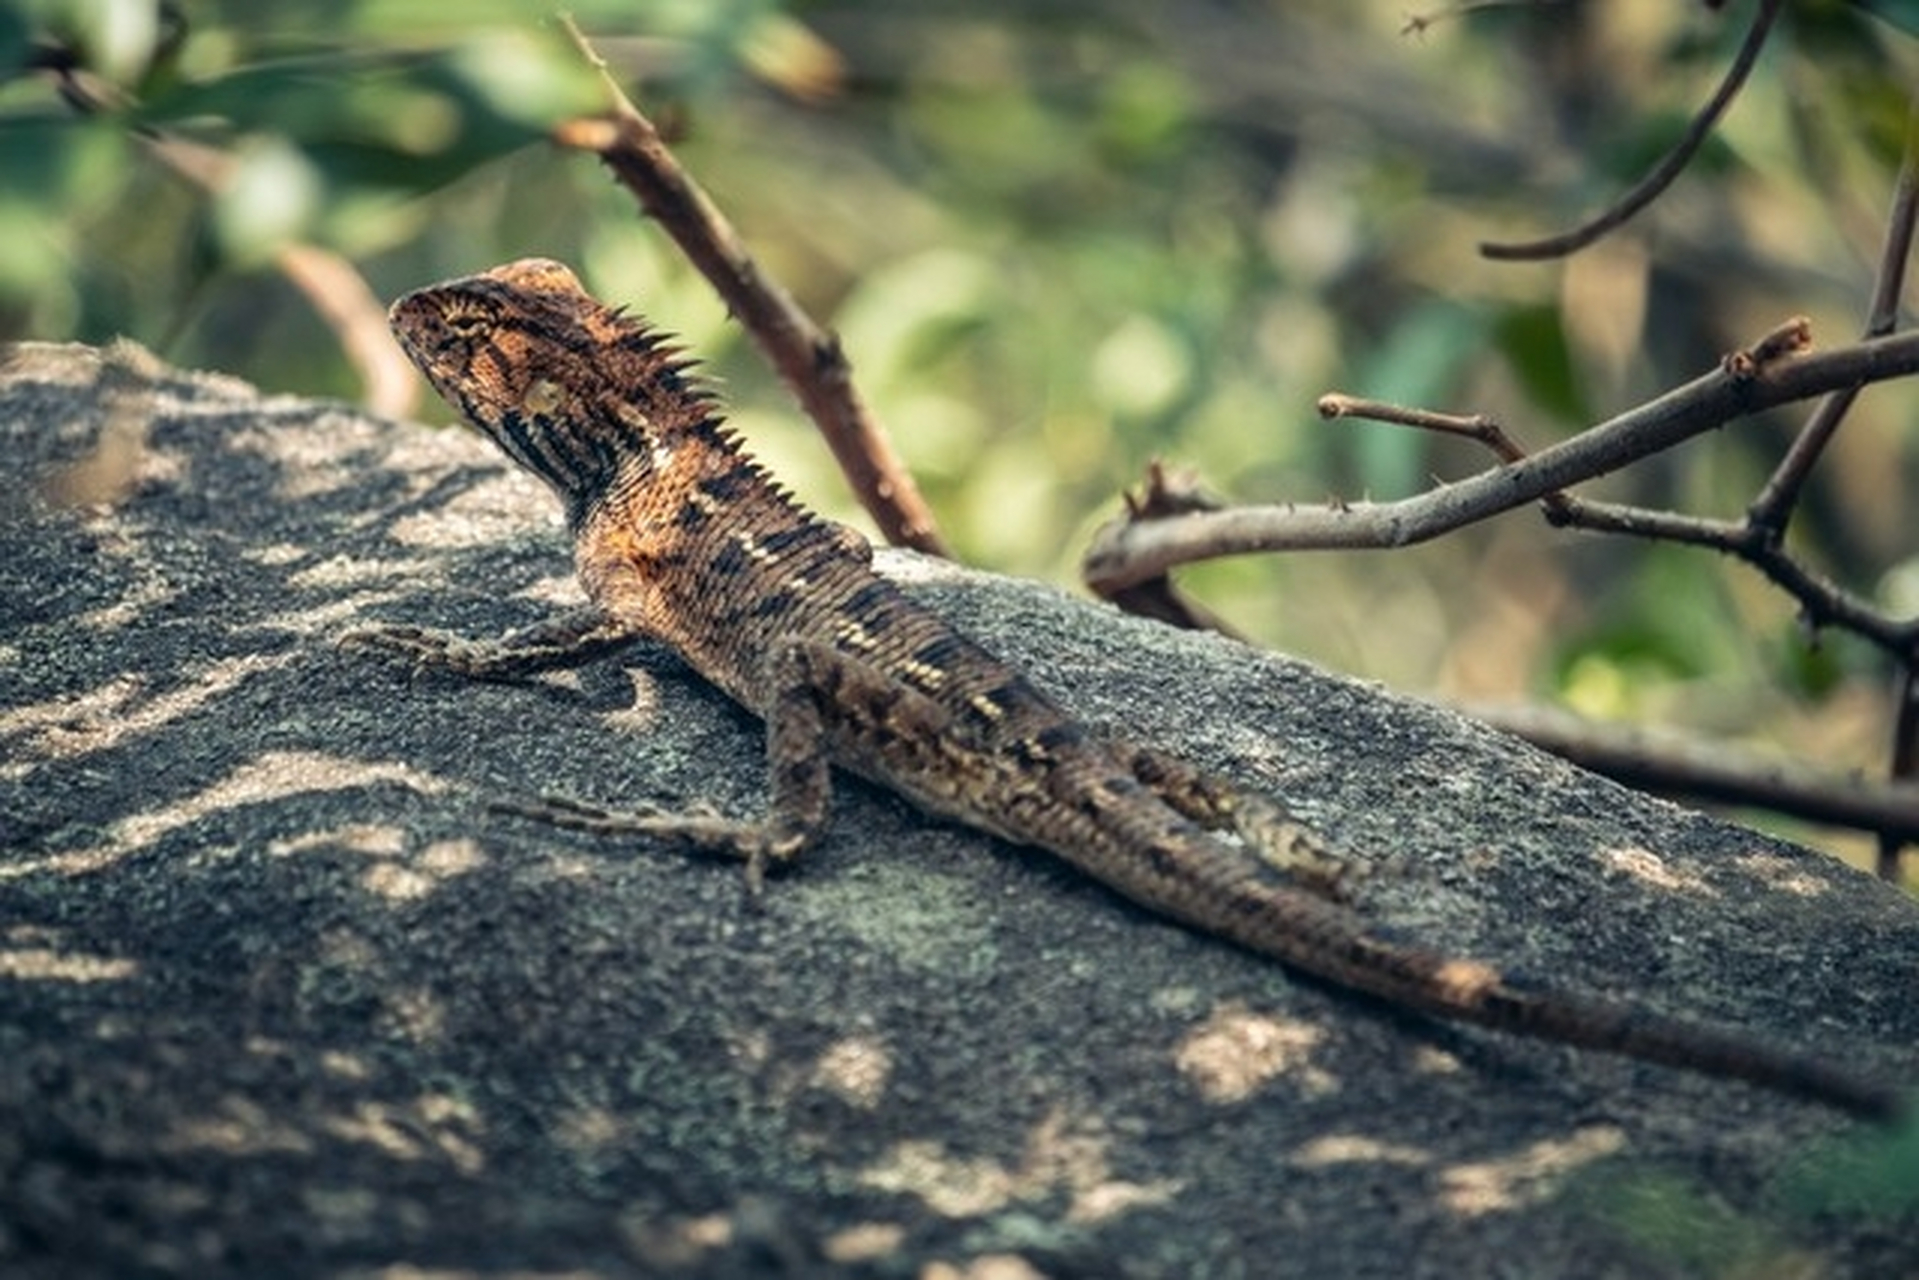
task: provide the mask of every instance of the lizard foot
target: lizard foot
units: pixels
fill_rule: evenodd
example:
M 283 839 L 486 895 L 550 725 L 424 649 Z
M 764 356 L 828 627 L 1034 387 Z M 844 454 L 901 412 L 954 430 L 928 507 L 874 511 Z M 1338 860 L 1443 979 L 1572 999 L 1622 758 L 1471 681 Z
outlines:
M 1236 834 L 1263 864 L 1278 872 L 1300 888 L 1339 905 L 1352 906 L 1359 885 L 1373 873 L 1372 865 L 1336 851 L 1277 805 L 1264 802 L 1242 803 L 1235 819 Z
M 336 637 L 335 646 L 341 650 L 370 652 L 406 665 L 414 676 L 436 669 L 469 675 L 486 666 L 488 645 L 463 638 L 454 633 L 401 624 L 356 627 Z
M 1132 773 L 1170 807 L 1209 830 L 1230 832 L 1255 859 L 1300 889 L 1343 906 L 1352 905 L 1356 885 L 1371 872 L 1370 864 L 1334 849 L 1291 814 L 1285 805 L 1259 792 L 1248 790 L 1199 770 L 1172 755 L 1133 746 L 1124 754 Z
M 560 796 L 541 794 L 526 798 L 501 798 L 488 803 L 492 811 L 529 818 L 562 828 L 604 835 L 637 835 L 661 840 L 693 853 L 744 861 L 748 897 L 757 905 L 762 897 L 766 873 L 793 864 L 807 840 L 806 833 L 779 822 L 730 821 L 702 804 L 689 812 L 669 812 L 652 806 L 626 811 L 609 810 Z

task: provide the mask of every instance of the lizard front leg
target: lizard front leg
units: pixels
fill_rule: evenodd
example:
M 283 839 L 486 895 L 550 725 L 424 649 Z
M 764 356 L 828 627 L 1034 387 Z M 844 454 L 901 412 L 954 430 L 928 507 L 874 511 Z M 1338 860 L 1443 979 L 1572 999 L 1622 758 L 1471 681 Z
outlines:
M 1366 866 L 1338 852 L 1291 815 L 1281 802 L 1206 773 L 1178 758 L 1156 750 L 1125 744 L 1118 749 L 1134 776 L 1168 806 L 1209 830 L 1232 830 L 1262 862 L 1323 897 L 1340 902 L 1350 901 L 1352 880 L 1367 871 Z
M 477 680 L 516 681 L 551 670 L 577 666 L 615 652 L 644 637 L 644 633 L 592 606 L 584 606 L 491 640 L 472 640 L 447 631 L 396 624 L 386 624 L 352 629 L 335 641 L 340 648 L 371 650 L 409 660 L 415 671 L 437 670 Z

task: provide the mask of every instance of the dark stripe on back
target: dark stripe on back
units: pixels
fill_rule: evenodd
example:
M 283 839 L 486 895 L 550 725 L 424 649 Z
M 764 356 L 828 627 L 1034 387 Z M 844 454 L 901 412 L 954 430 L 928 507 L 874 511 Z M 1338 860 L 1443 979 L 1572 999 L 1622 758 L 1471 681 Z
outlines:
M 1085 732 L 1077 723 L 1062 720 L 1041 728 L 1033 737 L 1033 741 L 1049 755 L 1079 746 L 1085 739 Z
M 865 582 L 845 600 L 842 606 L 843 612 L 857 619 L 865 618 L 889 601 L 893 594 L 892 586 L 883 580 L 875 578 Z
M 740 459 L 728 470 L 717 475 L 704 477 L 698 481 L 698 488 L 722 505 L 734 502 L 751 493 L 758 481 L 758 470 L 751 462 Z
M 796 599 L 788 592 L 781 591 L 763 594 L 751 610 L 751 616 L 758 618 L 768 617 L 790 611 Z
M 727 578 L 739 577 L 749 571 L 749 562 L 744 549 L 736 540 L 728 539 L 711 555 L 710 563 L 712 570 L 716 575 Z
M 953 669 L 957 664 L 955 660 L 963 656 L 968 646 L 956 633 L 948 631 L 935 637 L 915 651 L 912 656 L 917 661 L 941 670 Z
M 800 520 L 760 536 L 758 542 L 769 554 L 778 557 L 810 541 L 817 541 L 821 534 L 828 532 L 823 525 L 811 520 Z

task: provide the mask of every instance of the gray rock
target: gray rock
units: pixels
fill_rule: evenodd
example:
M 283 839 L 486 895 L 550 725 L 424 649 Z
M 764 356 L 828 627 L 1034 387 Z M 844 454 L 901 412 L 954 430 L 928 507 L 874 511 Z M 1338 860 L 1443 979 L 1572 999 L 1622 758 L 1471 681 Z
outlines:
M 761 803 L 757 725 L 659 651 L 518 687 L 417 679 L 330 643 L 349 625 L 383 618 L 491 634 L 578 598 L 554 503 L 478 441 L 167 369 L 139 350 L 24 345 L 0 375 L 0 985 L 0 1272 L 8 1276 L 369 1274 L 1215 1276 L 1897 1275 L 1919 1270 L 1919 1233 L 1861 1209 L 1806 1209 L 1803 1171 L 1852 1128 L 1824 1109 L 1647 1065 L 1435 1024 L 1341 994 L 1139 912 L 1042 857 L 925 818 L 880 791 L 846 783 L 826 845 L 750 910 L 737 869 L 574 835 L 488 812 L 489 797 L 543 789 L 607 803 Z M 1174 633 L 1041 588 L 891 554 L 882 563 L 1084 715 L 1286 796 L 1336 840 L 1377 857 L 1361 905 L 1408 937 L 1827 1051 L 1891 1078 L 1919 1080 L 1919 905 L 1822 856 L 1620 789 L 1451 715 L 1225 640 Z

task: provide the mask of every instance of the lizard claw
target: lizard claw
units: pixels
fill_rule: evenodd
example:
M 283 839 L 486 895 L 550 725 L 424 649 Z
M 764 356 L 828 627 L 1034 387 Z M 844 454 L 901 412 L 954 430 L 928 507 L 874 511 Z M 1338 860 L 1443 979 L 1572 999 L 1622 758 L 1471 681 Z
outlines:
M 455 637 L 420 627 L 401 624 L 378 624 L 350 629 L 334 638 L 335 649 L 371 653 L 397 666 L 403 664 L 416 682 L 429 668 L 449 666 L 462 642 Z
M 567 829 L 590 831 L 614 831 L 644 829 L 641 825 L 646 819 L 659 816 L 662 811 L 654 806 L 642 804 L 634 811 L 622 814 L 559 795 L 546 793 L 528 793 L 518 796 L 509 795 L 488 800 L 487 808 L 493 812 L 534 819 Z
M 757 913 L 765 910 L 765 877 L 768 861 L 768 851 L 762 846 L 754 849 L 747 857 L 745 868 L 745 889 L 748 908 Z

